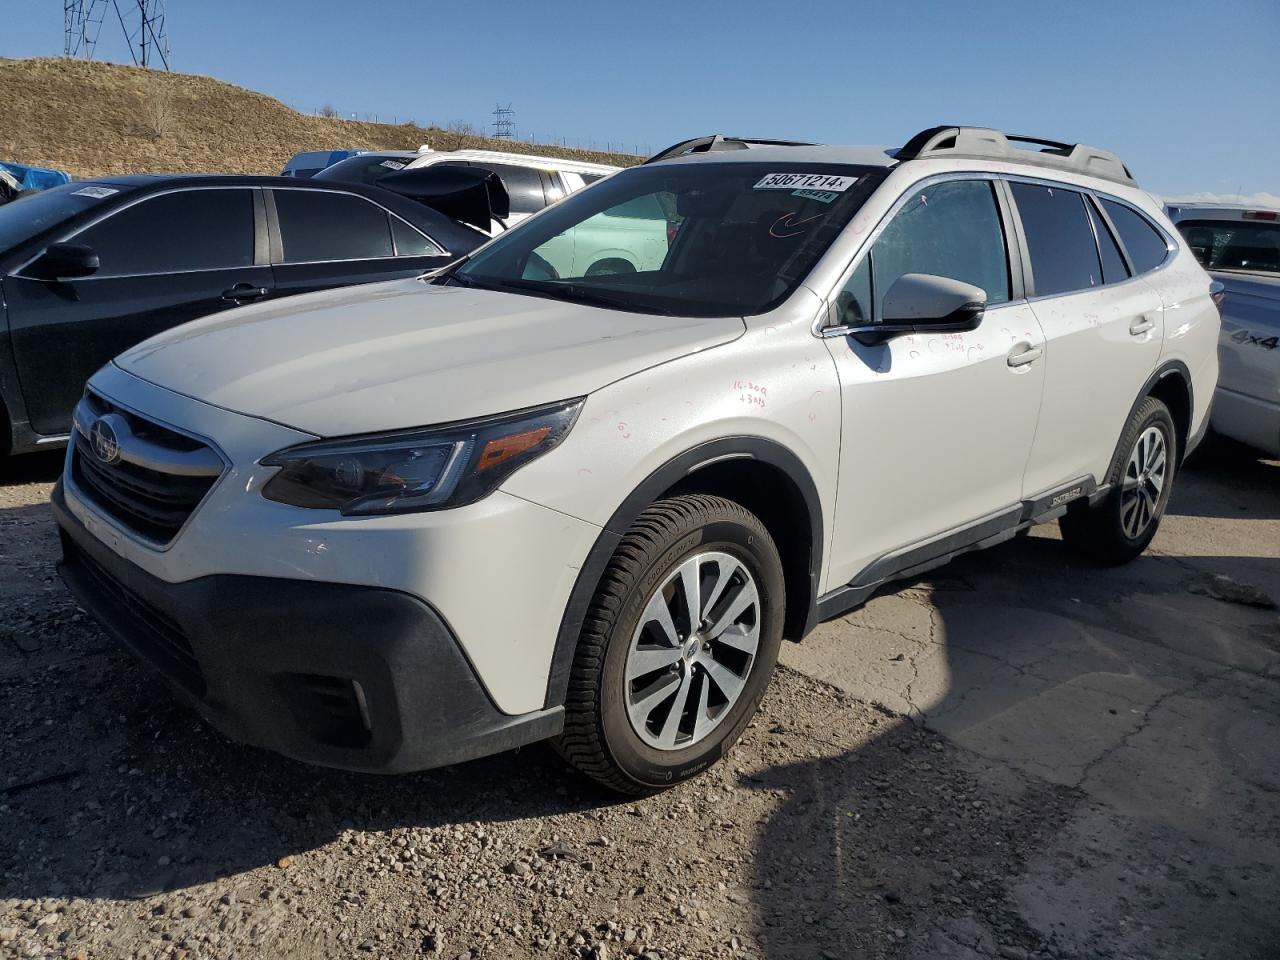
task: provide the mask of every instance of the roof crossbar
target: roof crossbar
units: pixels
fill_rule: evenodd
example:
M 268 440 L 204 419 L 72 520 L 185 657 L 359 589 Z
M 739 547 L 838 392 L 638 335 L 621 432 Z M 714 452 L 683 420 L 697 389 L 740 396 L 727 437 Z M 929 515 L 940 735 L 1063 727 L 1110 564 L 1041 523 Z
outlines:
M 982 158 L 1067 170 L 1133 186 L 1137 185 L 1128 168 L 1115 153 L 1085 144 L 1072 144 L 1028 136 L 1008 134 L 989 128 L 954 126 L 939 126 L 920 131 L 893 155 L 901 162 L 917 159 Z M 1019 148 L 1013 144 L 1030 144 L 1043 149 L 1036 150 Z
M 814 146 L 810 142 L 773 139 L 730 137 L 719 135 L 710 135 L 689 139 L 675 144 L 643 161 L 647 164 L 697 153 L 716 152 L 747 149 L 753 146 Z

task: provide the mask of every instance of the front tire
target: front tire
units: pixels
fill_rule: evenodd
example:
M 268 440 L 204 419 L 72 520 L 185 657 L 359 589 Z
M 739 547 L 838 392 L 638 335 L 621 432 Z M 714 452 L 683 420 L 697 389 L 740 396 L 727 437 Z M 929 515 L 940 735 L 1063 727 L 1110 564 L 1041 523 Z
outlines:
M 1138 407 L 1125 430 L 1107 478 L 1111 488 L 1103 500 L 1091 508 L 1070 512 L 1059 521 L 1064 542 L 1094 562 L 1108 566 L 1123 565 L 1141 554 L 1155 536 L 1170 495 L 1178 461 L 1177 437 L 1171 414 L 1163 401 L 1148 396 Z
M 785 613 L 783 570 L 775 543 L 760 520 L 737 503 L 708 495 L 682 495 L 654 503 L 636 519 L 609 563 L 585 620 L 569 682 L 564 731 L 553 744 L 572 766 L 610 788 L 631 795 L 646 795 L 689 779 L 719 760 L 754 716 L 775 668 Z

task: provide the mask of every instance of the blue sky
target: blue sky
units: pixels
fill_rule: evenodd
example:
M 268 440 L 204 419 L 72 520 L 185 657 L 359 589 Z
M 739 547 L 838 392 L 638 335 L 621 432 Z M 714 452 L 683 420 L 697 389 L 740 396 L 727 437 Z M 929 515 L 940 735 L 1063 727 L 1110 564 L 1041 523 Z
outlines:
M 167 0 L 174 69 L 211 75 L 264 92 L 306 111 L 328 103 L 345 112 L 442 123 L 457 119 L 484 127 L 496 102 L 512 102 L 520 135 L 655 150 L 685 137 L 713 132 L 849 143 L 899 144 L 919 128 L 954 121 L 1103 146 L 1120 153 L 1146 188 L 1165 195 L 1280 193 L 1280 0 L 1060 0 L 934 0 L 716 3 L 661 0 L 428 3 L 403 0 Z M 3 0 L 0 56 L 59 55 L 63 48 L 61 6 L 49 0 Z M 108 18 L 99 41 L 98 59 L 128 60 L 116 22 Z

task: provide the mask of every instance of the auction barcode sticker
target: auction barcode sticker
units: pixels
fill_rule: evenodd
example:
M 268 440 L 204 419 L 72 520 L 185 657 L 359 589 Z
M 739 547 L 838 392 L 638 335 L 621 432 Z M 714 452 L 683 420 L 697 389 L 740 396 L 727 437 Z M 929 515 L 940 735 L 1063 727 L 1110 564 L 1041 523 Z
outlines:
M 391 159 L 386 159 L 380 163 L 380 166 L 397 171 L 403 169 L 406 165 L 405 163 Z
M 91 186 L 87 186 L 71 192 L 71 196 L 85 196 L 93 198 L 100 199 L 108 197 L 119 192 L 117 189 L 104 187 Z
M 773 173 L 765 176 L 755 185 L 753 189 L 783 189 L 787 190 L 804 189 L 834 192 L 843 192 L 857 182 L 858 177 L 828 175 L 823 174 L 785 173 Z

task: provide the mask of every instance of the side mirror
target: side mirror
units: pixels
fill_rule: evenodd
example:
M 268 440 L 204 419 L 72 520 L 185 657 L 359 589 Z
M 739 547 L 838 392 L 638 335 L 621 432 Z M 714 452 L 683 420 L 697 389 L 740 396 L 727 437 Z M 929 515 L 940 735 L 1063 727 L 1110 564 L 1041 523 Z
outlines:
M 924 274 L 904 274 L 890 287 L 883 302 L 882 327 L 907 326 L 910 332 L 958 332 L 976 329 L 985 310 L 987 298 L 985 291 L 973 285 L 949 278 Z
M 49 246 L 33 265 L 34 270 L 42 279 L 59 280 L 81 278 L 92 274 L 98 270 L 100 265 L 99 257 L 92 247 L 83 244 L 67 243 L 54 243 Z
M 825 337 L 854 336 L 864 343 L 878 343 L 900 334 L 965 332 L 977 328 L 985 310 L 987 298 L 985 291 L 973 285 L 942 276 L 912 273 L 903 275 L 891 285 L 883 300 L 880 322 L 855 326 L 834 326 L 821 331 Z

